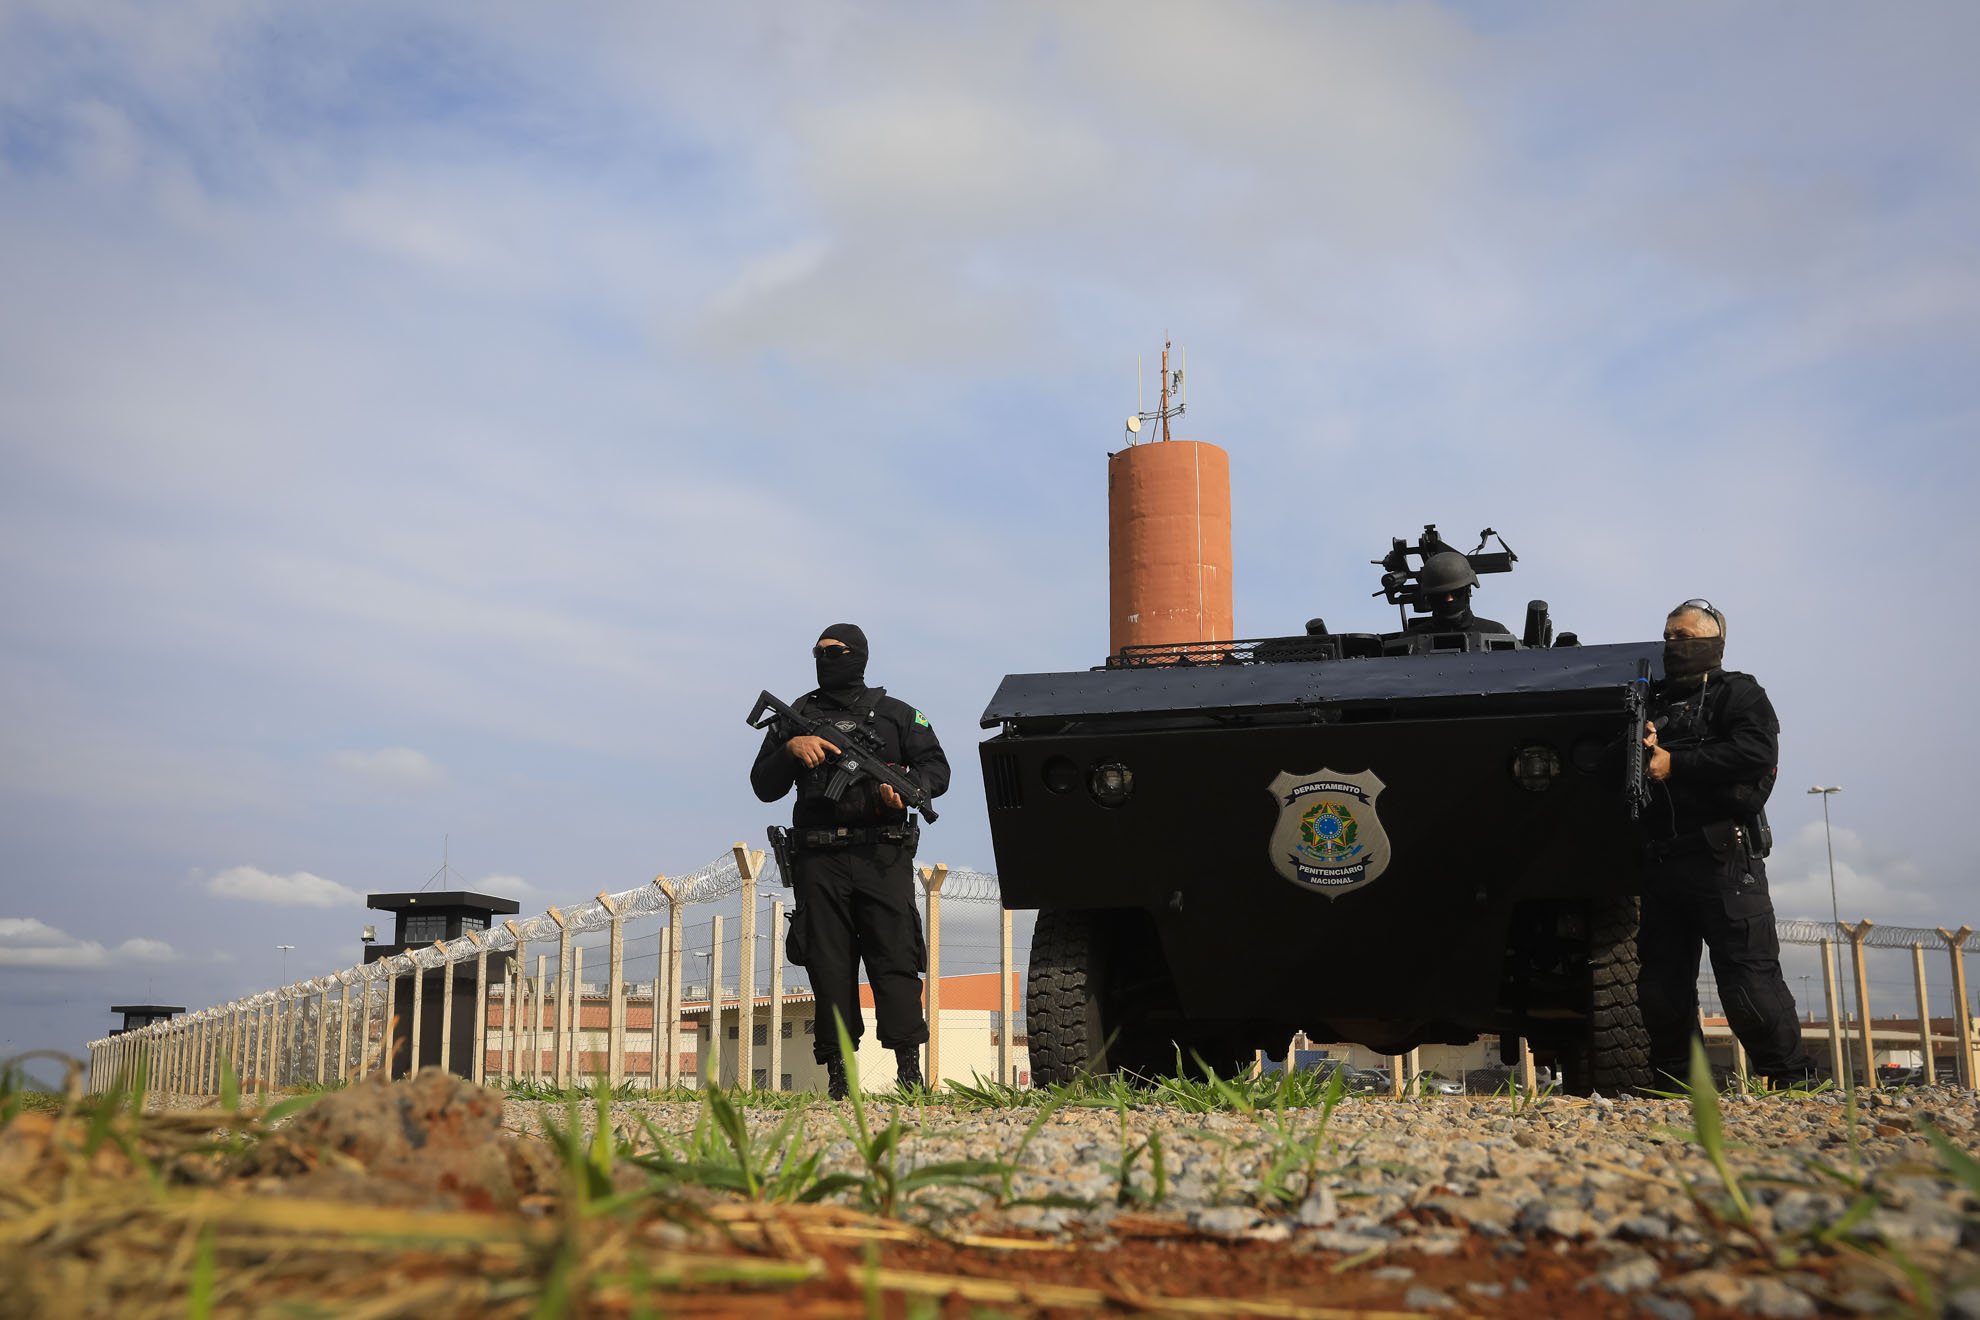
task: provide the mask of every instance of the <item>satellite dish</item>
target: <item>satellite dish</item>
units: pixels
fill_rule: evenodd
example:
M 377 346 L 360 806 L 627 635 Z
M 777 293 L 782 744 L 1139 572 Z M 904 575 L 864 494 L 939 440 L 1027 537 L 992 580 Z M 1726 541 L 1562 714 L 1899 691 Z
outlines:
M 1141 428 L 1141 420 L 1139 416 L 1131 416 L 1126 419 L 1126 430 L 1131 434 L 1138 434 Z

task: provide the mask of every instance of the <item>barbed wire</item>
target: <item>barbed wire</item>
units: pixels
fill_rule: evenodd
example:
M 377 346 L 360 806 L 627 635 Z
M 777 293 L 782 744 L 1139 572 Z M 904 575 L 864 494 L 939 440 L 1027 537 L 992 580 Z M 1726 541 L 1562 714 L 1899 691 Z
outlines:
M 1937 928 L 1898 926 L 1879 926 L 1873 924 L 1863 941 L 1866 946 L 1881 948 L 1908 948 L 1918 944 L 1930 949 L 1945 949 L 1951 946 Z M 1827 938 L 1843 945 L 1851 941 L 1832 924 L 1807 919 L 1785 919 L 1776 922 L 1779 941 L 1784 944 L 1815 945 Z M 1959 946 L 1966 952 L 1980 952 L 1980 932 L 1969 932 Z

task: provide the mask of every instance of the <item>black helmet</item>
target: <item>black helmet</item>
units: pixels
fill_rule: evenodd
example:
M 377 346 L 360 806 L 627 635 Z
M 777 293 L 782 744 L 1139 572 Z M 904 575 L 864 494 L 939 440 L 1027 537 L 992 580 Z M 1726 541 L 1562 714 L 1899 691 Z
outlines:
M 1420 588 L 1425 594 L 1438 595 L 1478 586 L 1479 580 L 1468 559 L 1461 552 L 1446 550 L 1429 555 L 1419 575 Z

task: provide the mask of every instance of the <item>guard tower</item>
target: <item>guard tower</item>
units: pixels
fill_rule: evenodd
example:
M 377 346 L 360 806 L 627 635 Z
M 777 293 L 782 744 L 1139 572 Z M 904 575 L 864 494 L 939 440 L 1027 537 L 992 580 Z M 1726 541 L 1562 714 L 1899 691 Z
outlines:
M 123 1025 L 108 1034 L 114 1036 L 145 1028 L 160 1022 L 166 1022 L 187 1010 L 182 1006 L 148 1005 L 111 1006 L 110 1012 L 123 1015 Z
M 470 931 L 486 931 L 496 917 L 517 914 L 519 902 L 463 890 L 373 894 L 366 897 L 368 908 L 395 913 L 395 932 L 391 944 L 366 943 L 363 959 L 367 964 L 442 941 L 451 941 Z M 435 970 L 424 975 L 420 1003 L 412 1005 L 413 976 L 406 973 L 395 978 L 394 1002 L 400 1005 L 385 1066 L 391 1079 L 411 1073 L 412 1012 L 421 1013 L 421 1048 L 417 1067 L 440 1066 L 445 977 L 449 972 Z M 456 964 L 450 969 L 455 981 L 450 1055 L 445 1064 L 456 1076 L 472 1077 L 475 1003 L 473 964 Z M 490 953 L 488 971 L 491 985 L 497 982 L 506 966 L 507 953 Z

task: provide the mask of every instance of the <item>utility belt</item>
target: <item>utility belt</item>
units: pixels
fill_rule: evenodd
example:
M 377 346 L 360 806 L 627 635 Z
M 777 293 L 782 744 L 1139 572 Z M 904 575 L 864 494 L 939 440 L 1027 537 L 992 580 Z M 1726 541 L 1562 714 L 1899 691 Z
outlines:
M 918 842 L 918 827 L 911 822 L 899 825 L 861 827 L 857 826 L 829 827 L 792 827 L 789 832 L 791 846 L 798 852 L 835 849 L 850 846 L 878 844 L 910 844 Z
M 1754 857 L 1748 828 L 1742 823 L 1729 819 L 1710 823 L 1697 830 L 1669 839 L 1648 841 L 1645 846 L 1646 857 L 1653 863 L 1690 855 L 1709 854 L 1722 858 L 1738 855 L 1742 857 Z
M 919 832 L 918 824 L 911 820 L 900 825 L 828 827 L 768 827 L 768 837 L 784 885 L 790 888 L 795 871 L 795 858 L 801 853 L 829 851 L 852 846 L 884 844 L 905 845 L 912 852 L 918 844 Z

